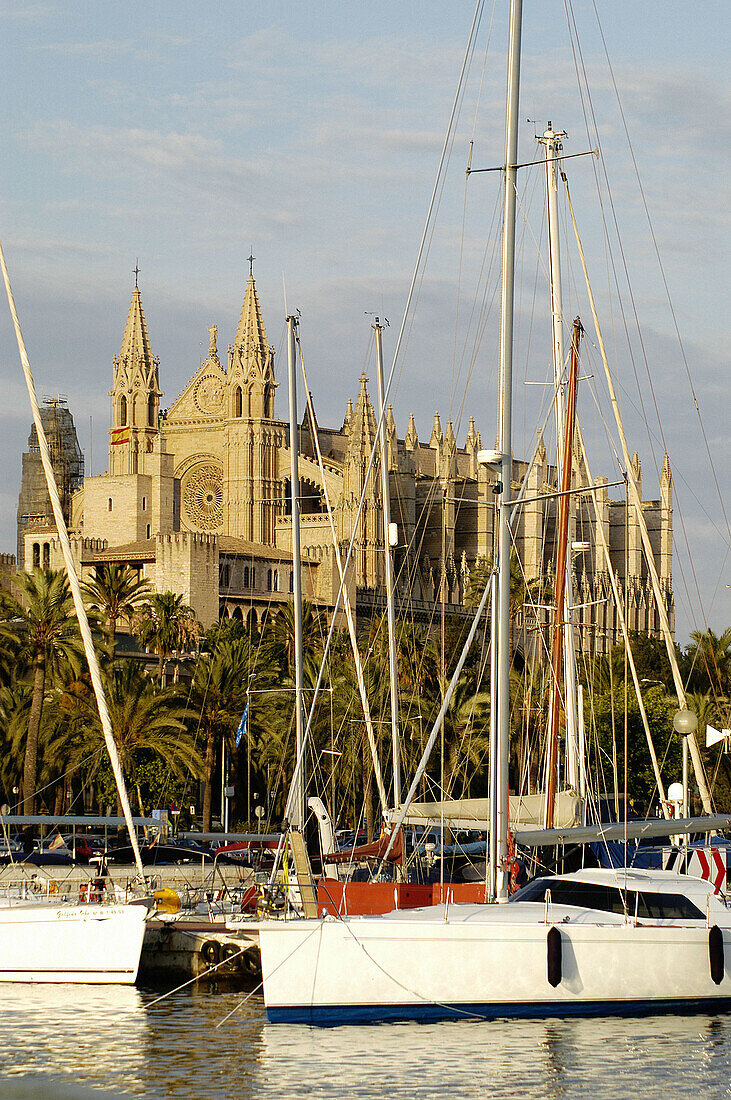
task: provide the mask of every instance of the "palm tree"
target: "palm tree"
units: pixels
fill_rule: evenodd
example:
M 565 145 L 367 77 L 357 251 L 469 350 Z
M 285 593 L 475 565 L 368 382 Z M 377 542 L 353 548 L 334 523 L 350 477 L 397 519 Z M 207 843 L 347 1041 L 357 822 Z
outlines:
M 475 687 L 472 677 L 462 675 L 457 683 L 444 718 L 445 765 L 443 799 L 453 798 L 455 784 L 460 771 L 464 770 L 461 795 L 466 796 L 474 779 L 485 766 L 489 749 L 489 719 L 490 697 L 489 691 L 481 691 Z
M 32 685 L 22 680 L 0 687 L 0 788 L 4 802 L 15 805 L 16 799 L 12 797 L 13 791 L 21 786 L 21 773 L 19 765 L 22 758 L 24 742 L 27 736 L 28 722 L 31 707 L 33 690 Z
M 175 652 L 186 649 L 200 638 L 202 631 L 192 608 L 184 603 L 182 596 L 168 591 L 154 594 L 149 602 L 142 605 L 136 613 L 133 620 L 133 629 L 141 645 L 152 648 L 159 655 L 158 672 L 158 679 L 160 686 L 164 686 L 166 660 Z
M 61 571 L 42 570 L 37 568 L 31 573 L 20 573 L 17 581 L 21 593 L 22 605 L 7 597 L 5 606 L 19 623 L 19 657 L 32 671 L 33 694 L 28 722 L 23 773 L 23 814 L 34 813 L 37 772 L 38 747 L 48 673 L 57 671 L 60 664 L 66 661 L 78 668 L 83 650 L 66 573 Z
M 704 632 L 695 631 L 690 634 L 691 643 L 686 652 L 686 659 L 691 665 L 691 682 L 698 689 L 704 690 L 709 687 L 716 697 L 723 697 L 727 692 L 729 685 L 729 673 L 731 669 L 731 626 L 717 636 L 710 628 Z
M 540 600 L 545 589 L 545 581 L 541 578 L 530 579 L 526 577 L 521 563 L 516 552 L 512 550 L 510 558 L 510 595 L 509 599 L 510 631 L 509 643 L 511 658 L 514 654 L 514 630 L 517 619 L 524 618 L 526 605 L 532 605 Z M 466 597 L 466 605 L 474 609 L 478 606 L 490 577 L 493 568 L 490 559 L 479 558 L 470 572 Z
M 247 639 L 225 640 L 212 653 L 201 656 L 196 666 L 190 693 L 190 705 L 203 732 L 205 748 L 203 769 L 204 789 L 203 812 L 203 832 L 211 831 L 213 777 L 217 761 L 218 749 L 224 738 L 233 739 L 246 703 L 248 685 L 253 667 L 253 654 Z
M 294 679 L 295 650 L 294 635 L 294 601 L 288 601 L 268 623 L 266 632 L 275 648 L 279 650 L 281 656 L 283 672 Z M 303 657 L 322 651 L 323 646 L 324 617 L 321 610 L 308 600 L 303 600 L 302 613 Z
M 139 577 L 138 573 L 128 566 L 115 563 L 105 563 L 102 567 L 98 568 L 96 578 L 83 584 L 83 589 L 92 608 L 107 620 L 107 636 L 110 658 L 114 660 L 115 641 L 117 626 L 120 619 L 130 620 L 135 611 L 152 590 L 149 582 Z
M 113 734 L 124 776 L 131 781 L 135 781 L 135 769 L 142 755 L 148 753 L 160 759 L 175 776 L 188 774 L 197 778 L 202 774 L 203 762 L 192 735 L 185 721 L 187 710 L 178 688 L 173 686 L 156 690 L 147 674 L 134 662 L 126 661 L 106 675 L 105 689 Z M 93 693 L 81 691 L 76 696 L 80 713 L 86 717 L 86 735 L 82 744 L 77 744 L 77 753 L 88 754 L 89 732 L 95 743 L 100 743 L 103 736 Z M 117 792 L 117 816 L 122 814 L 120 798 Z

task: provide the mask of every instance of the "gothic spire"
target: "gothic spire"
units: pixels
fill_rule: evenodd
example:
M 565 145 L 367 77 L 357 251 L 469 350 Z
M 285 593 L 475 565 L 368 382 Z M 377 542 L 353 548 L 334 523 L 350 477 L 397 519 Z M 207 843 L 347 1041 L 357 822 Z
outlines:
M 456 441 L 451 420 L 452 419 L 448 419 L 447 426 L 440 457 L 440 476 L 444 479 L 454 477 L 456 472 Z
M 361 386 L 353 416 L 350 425 L 350 436 L 348 444 L 348 454 L 361 456 L 369 454 L 376 434 L 376 420 L 372 404 L 366 388 L 367 378 L 364 372 L 360 379 Z
M 127 359 L 129 363 L 135 362 L 141 359 L 146 365 L 151 364 L 153 359 L 141 299 L 139 287 L 135 285 L 122 341 L 119 358 L 120 360 Z
M 345 434 L 349 434 L 354 413 L 353 408 L 352 399 L 348 396 L 346 411 L 342 429 Z
M 268 349 L 267 341 L 253 275 L 250 273 L 247 283 L 245 295 L 234 343 L 234 347 L 261 352 L 262 362 L 266 362 Z
M 438 410 L 437 412 L 435 412 L 433 428 L 430 440 L 429 446 L 438 450 L 441 445 L 443 438 Z
M 415 423 L 414 414 L 410 413 L 409 422 L 404 442 L 407 450 L 415 451 L 419 444 L 418 435 Z

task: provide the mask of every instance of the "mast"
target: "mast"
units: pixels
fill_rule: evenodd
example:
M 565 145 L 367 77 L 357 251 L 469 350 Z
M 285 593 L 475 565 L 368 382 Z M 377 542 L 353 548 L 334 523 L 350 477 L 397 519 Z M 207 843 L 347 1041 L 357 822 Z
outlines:
M 298 437 L 296 371 L 296 330 L 298 322 L 295 316 L 291 315 L 286 318 L 288 333 L 288 375 L 290 428 L 292 551 L 293 555 L 293 590 L 295 665 L 295 697 L 296 765 L 293 781 L 292 825 L 301 830 L 304 828 L 306 813 L 305 801 L 306 785 L 306 765 L 303 755 L 304 725 L 303 692 L 303 637 L 300 533 L 300 495 L 298 465 Z
M 500 383 L 498 441 L 501 483 L 498 498 L 498 567 L 497 676 L 492 691 L 497 700 L 497 737 L 498 747 L 496 765 L 497 807 L 496 819 L 497 837 L 491 838 L 496 847 L 498 899 L 506 899 L 508 894 L 508 877 L 507 873 L 509 812 L 508 778 L 510 725 L 509 677 L 510 669 L 510 530 L 512 378 L 513 323 L 515 268 L 515 230 L 520 61 L 522 0 L 511 0 L 508 56 L 505 143 L 500 342 Z
M 564 457 L 563 451 L 566 432 L 562 290 L 558 204 L 558 181 L 564 132 L 555 131 L 550 121 L 539 142 L 545 146 L 551 304 L 553 341 L 554 395 L 558 470 L 563 469 Z M 565 576 L 565 613 L 563 623 L 564 706 L 566 725 L 567 784 L 575 790 L 579 787 L 578 764 L 579 750 L 578 735 L 576 657 L 572 616 L 573 590 L 571 563 L 570 558 Z M 571 539 L 570 524 L 566 537 Z
M 560 493 L 559 516 L 556 535 L 557 553 L 556 580 L 556 604 L 552 653 L 552 697 L 549 727 L 544 825 L 547 830 L 553 828 L 557 772 L 558 740 L 561 693 L 561 677 L 564 635 L 564 621 L 570 611 L 566 603 L 566 577 L 567 571 L 570 499 L 569 493 L 571 479 L 579 342 L 582 329 L 579 319 L 574 322 L 571 352 L 571 360 L 566 413 L 566 430 L 563 448 L 563 461 L 559 486 Z M 568 711 L 568 703 L 566 699 L 564 708 Z M 566 668 L 566 681 L 570 671 Z
M 381 467 L 384 549 L 388 631 L 393 771 L 393 795 L 395 808 L 400 805 L 401 797 L 399 720 L 394 598 L 394 574 L 390 535 L 391 526 L 388 451 L 386 437 L 382 343 L 382 326 L 377 316 L 373 327 L 375 332 L 377 389 L 380 430 L 379 434 Z

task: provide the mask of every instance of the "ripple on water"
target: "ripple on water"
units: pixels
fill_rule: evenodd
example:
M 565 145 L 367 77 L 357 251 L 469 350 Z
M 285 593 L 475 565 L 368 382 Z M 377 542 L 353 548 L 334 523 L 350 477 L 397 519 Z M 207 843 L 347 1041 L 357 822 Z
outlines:
M 154 994 L 120 987 L 0 986 L 0 1096 L 12 1099 L 116 1096 L 242 1098 L 278 1100 L 340 1097 L 430 1100 L 452 1095 L 463 1100 L 514 1098 L 614 1100 L 619 1094 L 661 1100 L 716 1100 L 731 1096 L 731 1016 L 663 1016 L 634 1019 L 462 1022 L 423 1025 L 400 1024 L 322 1029 L 266 1023 L 260 999 L 243 1004 L 240 994 L 185 990 L 153 1005 Z

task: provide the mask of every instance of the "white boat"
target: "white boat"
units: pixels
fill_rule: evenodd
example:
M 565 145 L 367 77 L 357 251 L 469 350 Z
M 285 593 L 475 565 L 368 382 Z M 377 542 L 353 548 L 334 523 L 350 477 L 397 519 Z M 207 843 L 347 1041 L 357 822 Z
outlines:
M 147 904 L 93 904 L 3 899 L 0 903 L 0 982 L 132 984 L 136 981 L 148 913 Z
M 269 1020 L 326 1025 L 391 1020 L 627 1013 L 690 1010 L 731 1000 L 731 912 L 724 897 L 707 881 L 665 871 L 594 870 L 537 879 L 508 901 L 510 860 L 508 784 L 510 629 L 509 625 L 512 360 L 519 65 L 521 29 L 521 0 L 511 0 L 504 176 L 503 254 L 501 291 L 500 398 L 497 451 L 483 452 L 486 464 L 498 471 L 498 593 L 494 624 L 497 656 L 492 682 L 495 704 L 494 751 L 491 755 L 490 868 L 487 886 L 493 905 L 449 904 L 382 915 L 262 922 L 259 931 L 265 1004 Z M 418 772 L 393 828 L 394 835 L 402 825 L 418 779 Z M 435 724 L 427 748 L 439 732 Z
M 259 933 L 266 1010 L 269 1021 L 331 1025 L 391 1020 L 427 1020 L 536 1016 L 598 1015 L 699 1009 L 731 1000 L 731 908 L 707 881 L 663 871 L 611 871 L 598 869 L 534 880 L 508 903 L 488 905 L 444 905 L 377 916 L 261 923 Z

